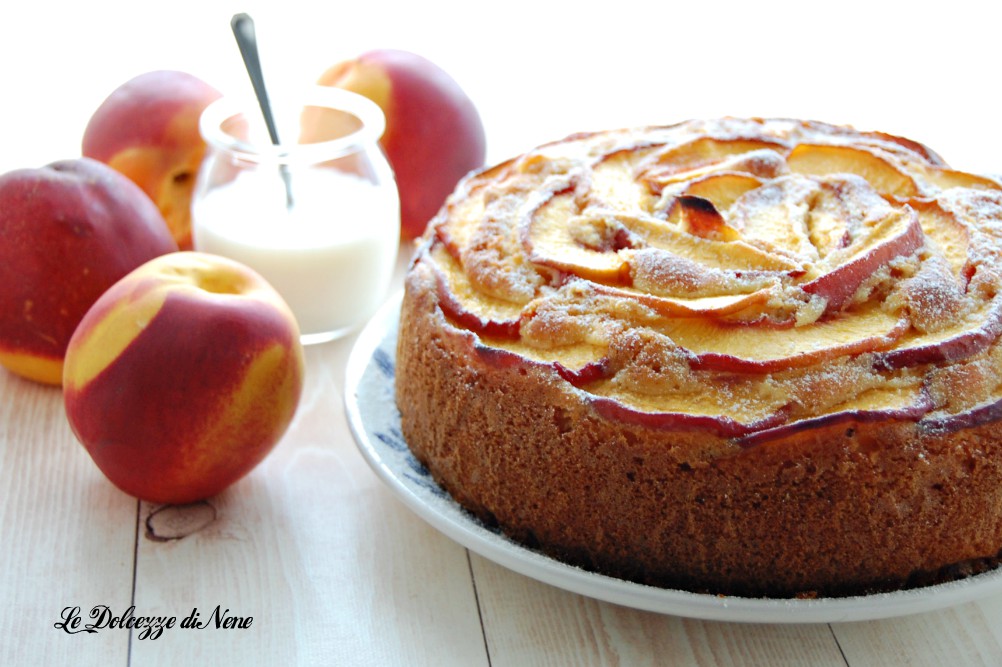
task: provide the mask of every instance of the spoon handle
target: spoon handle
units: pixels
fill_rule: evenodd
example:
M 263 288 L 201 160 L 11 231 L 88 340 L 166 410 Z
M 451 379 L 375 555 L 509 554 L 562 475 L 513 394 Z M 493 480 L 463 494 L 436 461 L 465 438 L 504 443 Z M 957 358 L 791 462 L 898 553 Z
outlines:
M 280 145 L 277 129 L 264 81 L 257 45 L 256 34 L 253 20 L 247 13 L 237 13 L 231 19 L 231 28 L 235 37 L 256 96 L 272 143 L 276 146 Z M 293 205 L 293 198 L 290 172 L 287 164 L 283 163 L 280 167 L 280 173 L 285 185 L 286 203 L 287 208 L 291 209 Z
M 257 46 L 255 29 L 253 20 L 248 14 L 238 13 L 231 18 L 231 28 L 235 37 L 242 57 L 264 117 L 268 132 L 272 143 L 276 145 L 280 143 L 264 80 Z

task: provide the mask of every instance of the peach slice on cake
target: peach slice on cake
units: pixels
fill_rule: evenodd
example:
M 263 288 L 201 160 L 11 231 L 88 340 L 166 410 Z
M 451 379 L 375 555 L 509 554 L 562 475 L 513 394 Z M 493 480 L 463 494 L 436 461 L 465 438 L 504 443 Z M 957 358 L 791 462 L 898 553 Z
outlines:
M 808 236 L 819 257 L 823 258 L 852 244 L 862 231 L 875 222 L 890 215 L 893 208 L 868 182 L 856 175 L 841 174 L 836 176 L 814 177 L 798 176 L 816 182 L 816 189 L 811 192 L 809 203 L 810 208 L 805 219 Z
M 784 254 L 757 247 L 740 239 L 733 241 L 723 241 L 695 236 L 674 225 L 649 216 L 635 216 L 619 214 L 615 217 L 631 234 L 635 247 L 659 248 L 702 264 L 707 267 L 729 272 L 772 272 L 790 274 L 799 274 L 805 269 L 803 262 Z
M 762 311 L 773 296 L 773 289 L 763 288 L 750 292 L 686 298 L 682 297 L 662 296 L 627 287 L 616 287 L 597 285 L 595 289 L 597 293 L 622 299 L 635 300 L 662 316 L 687 318 L 698 317 L 723 317 L 740 313 L 747 313 L 751 310 Z
M 771 428 L 762 429 L 739 438 L 736 442 L 744 447 L 760 445 L 770 441 L 817 429 L 839 425 L 849 426 L 853 424 L 869 422 L 903 421 L 916 422 L 931 411 L 934 404 L 921 382 L 917 382 L 900 387 L 890 386 L 870 389 L 855 397 L 835 407 L 829 412 L 810 418 L 788 422 Z
M 435 261 L 429 263 L 433 268 L 438 287 L 439 305 L 445 313 L 468 329 L 480 334 L 504 337 L 517 337 L 522 306 L 484 294 L 474 288 L 459 264 L 447 251 L 442 244 L 436 244 L 429 251 L 429 255 Z
M 576 387 L 581 387 L 606 377 L 611 371 L 610 364 L 604 348 L 589 346 L 576 346 L 563 348 L 539 350 L 512 340 L 501 338 L 483 342 L 479 340 L 474 344 L 478 355 L 486 363 L 499 368 L 523 368 L 534 367 L 551 369 L 568 382 Z
M 797 273 L 803 271 L 803 265 L 790 257 L 753 246 L 740 240 L 726 241 L 692 234 L 676 225 L 643 214 L 629 215 L 594 210 L 580 213 L 572 193 L 561 193 L 552 197 L 525 219 L 520 229 L 522 245 L 530 261 L 601 283 L 622 285 L 628 284 L 632 251 L 644 248 L 658 248 L 713 269 L 729 272 L 770 272 Z M 601 230 L 592 236 L 606 241 L 597 245 L 583 237 L 583 230 Z M 699 215 L 714 217 L 713 213 L 702 210 Z M 719 221 L 706 223 L 706 227 L 718 225 Z
M 596 216 L 590 218 L 579 215 L 577 204 L 572 193 L 561 193 L 551 197 L 523 222 L 519 230 L 520 240 L 528 258 L 532 262 L 570 273 L 596 282 L 623 284 L 628 275 L 626 262 L 619 251 L 628 246 L 626 229 L 613 219 Z
M 927 431 L 938 433 L 951 433 L 963 429 L 972 428 L 1002 420 L 1002 385 L 993 391 L 987 400 L 983 401 L 972 407 L 953 414 L 939 414 L 933 413 L 927 416 L 920 424 Z
M 718 211 L 726 211 L 745 193 L 761 186 L 764 182 L 760 178 L 747 174 L 734 171 L 724 171 L 707 175 L 689 182 L 685 189 L 680 192 L 678 196 L 688 196 L 699 197 L 710 201 Z M 671 219 L 671 208 L 669 208 L 669 219 Z
M 435 238 L 444 244 L 449 253 L 458 260 L 463 248 L 469 245 L 470 237 L 476 229 L 476 224 L 454 224 L 458 221 L 478 221 L 483 219 L 486 213 L 485 184 L 494 180 L 503 181 L 510 172 L 515 161 L 509 160 L 473 173 L 460 181 L 452 195 L 448 199 L 435 217 L 429 221 L 427 227 L 433 230 Z
M 738 171 L 757 176 L 773 177 L 786 170 L 782 157 L 787 148 L 779 143 L 756 139 L 730 139 L 701 137 L 670 148 L 662 152 L 642 169 L 641 179 L 648 183 L 653 192 L 660 192 L 665 186 L 685 180 L 693 180 L 716 171 Z
M 672 222 L 676 221 L 680 229 L 698 237 L 713 240 L 727 242 L 741 238 L 741 234 L 728 223 L 710 200 L 696 195 L 686 194 L 675 198 L 668 212 L 668 220 Z
M 970 231 L 965 225 L 958 221 L 953 213 L 946 211 L 935 201 L 915 200 L 909 203 L 916 211 L 926 240 L 926 244 L 946 260 L 957 279 L 963 283 L 968 279 L 970 266 L 969 254 L 970 242 Z
M 1002 182 L 996 178 L 945 168 L 930 168 L 925 169 L 924 175 L 931 183 L 944 190 L 955 187 L 959 187 L 989 190 L 1002 190 Z
M 955 361 L 970 357 L 986 349 L 1002 335 L 1002 295 L 965 317 L 959 318 L 946 327 L 933 331 L 923 332 L 913 329 L 904 336 L 893 349 L 879 352 L 875 357 L 875 367 L 883 369 L 895 369 L 948 361 Z
M 749 190 L 736 200 L 729 211 L 729 223 L 739 231 L 742 239 L 757 246 L 799 259 L 805 262 L 817 261 L 819 254 L 810 237 L 810 221 L 811 205 L 821 188 L 815 181 L 802 177 L 781 177 L 764 184 L 760 187 Z
M 657 204 L 660 198 L 658 193 L 653 192 L 646 182 L 636 178 L 635 165 L 637 159 L 651 150 L 643 147 L 626 150 L 616 150 L 601 157 L 593 166 L 588 178 L 588 188 L 585 198 L 589 205 L 621 210 L 637 210 L 652 211 Z
M 816 175 L 845 174 L 855 174 L 864 178 L 881 193 L 904 198 L 920 195 L 919 188 L 913 178 L 899 169 L 890 159 L 866 148 L 823 144 L 800 144 L 791 151 L 786 160 L 790 170 L 796 173 Z
M 450 255 L 458 260 L 461 256 L 463 248 L 468 245 L 470 235 L 474 229 L 473 225 L 445 225 L 437 224 L 437 220 L 433 220 L 428 224 L 434 231 L 434 238 L 443 245 Z M 459 213 L 470 213 L 464 216 L 465 219 L 478 219 L 484 212 L 483 202 L 480 198 L 470 197 L 464 199 L 456 205 Z M 447 205 L 444 211 L 451 211 L 451 205 Z
M 690 412 L 692 406 L 682 407 L 675 411 L 650 412 L 633 407 L 615 399 L 599 396 L 590 396 L 589 401 L 598 413 L 606 418 L 639 425 L 658 430 L 709 432 L 721 437 L 734 438 L 766 429 L 782 423 L 786 418 L 782 412 L 778 411 L 751 422 L 743 422 L 724 412 L 701 414 L 697 412 Z
M 669 320 L 662 332 L 693 355 L 692 368 L 751 373 L 765 373 L 813 365 L 834 358 L 884 350 L 891 347 L 904 336 L 909 326 L 908 319 L 887 313 L 878 306 L 871 306 L 858 312 L 821 319 L 809 326 L 789 328 L 781 331 L 769 326 L 742 326 L 701 318 L 681 320 Z
M 827 312 L 838 310 L 850 301 L 860 286 L 878 270 L 896 258 L 909 255 L 923 246 L 925 238 L 918 216 L 909 206 L 895 212 L 872 227 L 855 242 L 845 249 L 833 252 L 813 268 L 822 273 L 802 286 L 805 292 L 827 298 Z
M 768 396 L 758 395 L 741 383 L 728 384 L 729 392 L 712 391 L 708 385 L 689 375 L 684 352 L 679 359 L 681 366 L 672 371 L 673 363 L 669 361 L 667 366 L 661 366 L 660 353 L 649 359 L 659 364 L 652 374 L 644 370 L 645 362 L 627 362 L 627 366 L 589 385 L 587 401 L 598 414 L 610 420 L 634 424 L 657 430 L 685 431 L 702 430 L 724 438 L 734 438 L 784 423 L 788 418 L 788 396 L 780 391 Z M 635 355 L 644 356 L 640 352 L 634 351 Z M 682 374 L 675 378 L 676 371 Z

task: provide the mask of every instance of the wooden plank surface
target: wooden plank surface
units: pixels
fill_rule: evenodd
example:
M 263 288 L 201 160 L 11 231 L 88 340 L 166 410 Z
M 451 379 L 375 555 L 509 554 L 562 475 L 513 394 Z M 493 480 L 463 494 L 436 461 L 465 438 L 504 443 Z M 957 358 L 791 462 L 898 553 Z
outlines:
M 0 665 L 39 664 L 126 665 L 129 632 L 109 629 L 93 633 L 70 634 L 56 628 L 65 608 L 80 607 L 80 627 L 99 619 L 90 619 L 90 611 L 104 605 L 115 613 L 123 613 L 131 603 L 138 503 L 109 484 L 70 432 L 59 390 L 22 380 L 0 370 L 0 535 Z
M 163 542 L 144 536 L 138 545 L 137 606 L 152 613 L 189 614 L 194 608 L 209 625 L 206 629 L 168 633 L 155 642 L 135 642 L 133 658 L 143 665 L 211 664 L 368 665 L 440 665 L 445 655 L 460 665 L 487 665 L 467 555 L 463 548 L 439 535 L 391 497 L 365 463 L 350 436 L 343 409 L 343 369 L 353 338 L 306 350 L 309 368 L 304 398 L 290 431 L 269 458 L 254 473 L 211 501 L 216 520 L 185 538 Z M 217 604 L 253 621 L 248 630 L 217 630 L 210 617 Z M 159 509 L 143 504 L 144 518 Z
M 833 630 L 850 666 L 872 664 L 874 657 L 879 655 L 884 664 L 937 667 L 945 665 L 983 665 L 987 667 L 1002 665 L 1002 595 L 940 611 L 865 623 L 847 623 L 834 625 Z
M 474 573 L 493 667 L 636 665 L 693 666 L 806 665 L 839 667 L 846 664 L 828 625 L 774 625 L 727 623 L 695 620 L 641 611 L 599 601 L 544 585 L 474 555 Z

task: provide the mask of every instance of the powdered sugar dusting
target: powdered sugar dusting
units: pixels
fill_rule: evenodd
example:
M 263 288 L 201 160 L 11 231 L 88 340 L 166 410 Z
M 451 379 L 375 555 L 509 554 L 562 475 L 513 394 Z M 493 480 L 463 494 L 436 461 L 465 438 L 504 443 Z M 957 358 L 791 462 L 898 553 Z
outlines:
M 967 359 L 982 354 L 993 360 L 1002 322 L 991 323 L 996 309 L 985 306 L 1002 291 L 1002 186 L 950 170 L 934 152 L 916 142 L 887 134 L 794 119 L 726 119 L 693 121 L 673 126 L 576 135 L 522 155 L 508 169 L 487 172 L 467 185 L 466 197 L 482 197 L 482 206 L 454 206 L 432 231 L 457 259 L 473 289 L 522 307 L 518 339 L 504 343 L 507 350 L 531 349 L 534 359 L 549 358 L 558 363 L 575 345 L 605 351 L 608 373 L 582 389 L 649 411 L 691 408 L 701 414 L 731 411 L 740 420 L 760 420 L 770 415 L 804 419 L 848 406 L 876 391 L 906 401 L 916 387 L 932 386 L 931 410 L 952 405 L 949 393 L 967 378 L 998 378 L 997 364 Z M 738 360 L 754 357 L 734 331 L 772 334 L 791 345 L 808 340 L 811 350 L 790 349 L 790 356 L 812 361 L 784 369 L 780 360 L 760 367 L 739 363 L 742 372 L 726 372 L 724 361 L 702 364 L 698 352 L 679 343 L 727 332 L 736 347 L 726 353 Z M 701 299 L 762 293 L 733 307 L 708 310 L 685 306 Z M 988 380 L 971 382 L 972 401 L 987 400 L 996 387 Z M 873 335 L 874 312 L 897 324 L 889 334 Z M 786 332 L 810 327 L 833 334 L 796 337 Z M 979 344 L 965 347 L 965 331 Z M 937 345 L 956 346 L 937 356 Z

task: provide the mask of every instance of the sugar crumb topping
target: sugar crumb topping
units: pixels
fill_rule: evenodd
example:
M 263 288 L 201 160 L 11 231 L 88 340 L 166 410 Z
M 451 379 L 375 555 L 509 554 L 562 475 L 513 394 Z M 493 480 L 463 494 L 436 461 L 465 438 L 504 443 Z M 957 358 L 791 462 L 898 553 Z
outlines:
M 930 413 L 958 411 L 995 398 L 1002 362 L 996 339 L 1002 327 L 996 306 L 1002 274 L 1002 184 L 952 171 L 934 152 L 915 142 L 886 134 L 791 119 L 727 119 L 686 122 L 675 126 L 582 134 L 543 146 L 471 179 L 429 228 L 426 242 L 445 246 L 472 287 L 450 306 L 478 312 L 478 299 L 504 300 L 521 308 L 517 337 L 505 347 L 559 363 L 576 344 L 605 351 L 605 373 L 579 389 L 614 398 L 641 411 L 682 411 L 726 415 L 750 423 L 781 410 L 790 419 L 805 419 L 854 404 L 860 410 L 902 408 L 924 401 Z M 460 197 L 478 201 L 476 206 L 459 206 Z

